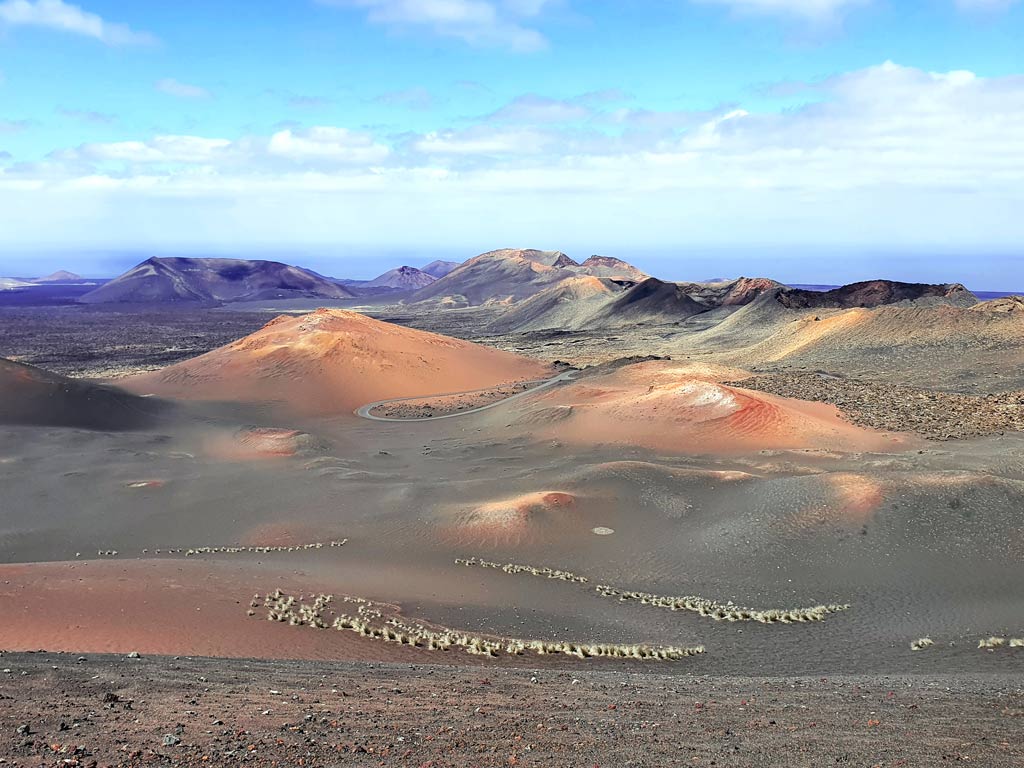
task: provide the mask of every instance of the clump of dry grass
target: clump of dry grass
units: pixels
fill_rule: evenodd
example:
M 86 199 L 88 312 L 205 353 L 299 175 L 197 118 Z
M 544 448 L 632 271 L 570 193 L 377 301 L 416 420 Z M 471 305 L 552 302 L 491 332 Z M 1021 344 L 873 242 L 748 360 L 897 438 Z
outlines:
M 308 543 L 289 546 L 209 546 L 190 548 L 153 549 L 153 553 L 157 555 L 182 555 L 189 557 L 204 555 L 290 553 L 341 547 L 348 543 L 347 539 Z M 98 556 L 116 557 L 119 553 L 115 550 L 99 550 Z M 147 548 L 142 550 L 142 555 L 148 555 L 151 551 Z
M 1009 638 L 998 636 L 993 636 L 979 640 L 977 648 L 981 649 L 992 650 L 1005 647 L 1012 648 L 1024 648 L 1024 638 Z
M 911 651 L 920 651 L 934 646 L 934 641 L 929 637 L 923 637 L 912 642 L 910 645 Z
M 497 569 L 509 574 L 516 574 L 525 573 L 540 577 L 578 583 L 585 583 L 589 581 L 587 577 L 581 576 L 568 571 L 511 563 L 501 564 L 472 557 L 467 559 L 456 559 L 455 563 L 459 565 Z
M 607 597 L 616 597 L 621 601 L 637 600 L 644 604 L 676 611 L 685 610 L 694 612 L 717 621 L 752 621 L 769 624 L 778 623 L 801 623 L 822 621 L 831 614 L 847 610 L 851 607 L 847 604 L 826 604 L 805 608 L 756 610 L 737 606 L 731 602 L 721 603 L 697 596 L 662 596 L 649 593 L 622 590 L 606 585 L 598 585 L 595 590 L 601 595 Z
M 603 584 L 594 588 L 603 597 L 615 597 L 622 601 L 637 600 L 642 604 L 665 608 L 675 611 L 685 610 L 694 612 L 717 621 L 752 621 L 768 624 L 781 623 L 785 624 L 823 621 L 829 615 L 850 609 L 849 604 L 825 604 L 804 608 L 759 610 L 736 606 L 732 602 L 722 603 L 698 596 L 661 596 L 649 593 L 627 590 Z M 471 557 L 454 561 L 459 565 L 496 569 L 509 574 L 526 574 L 577 583 L 590 583 L 588 578 L 568 571 L 510 563 L 502 564 Z
M 653 646 L 642 644 L 603 644 L 493 637 L 408 621 L 395 613 L 387 613 L 377 604 L 364 598 L 345 596 L 340 601 L 356 605 L 355 614 L 339 613 L 328 623 L 327 616 L 328 607 L 335 598 L 331 595 L 316 595 L 311 603 L 304 603 L 278 589 L 263 598 L 268 620 L 321 629 L 329 627 L 353 632 L 372 639 L 435 651 L 446 651 L 458 647 L 468 654 L 495 657 L 502 655 L 522 655 L 530 651 L 539 655 L 562 654 L 582 658 L 618 658 L 648 660 L 677 660 L 704 653 L 704 647 Z M 259 603 L 258 594 L 253 603 Z

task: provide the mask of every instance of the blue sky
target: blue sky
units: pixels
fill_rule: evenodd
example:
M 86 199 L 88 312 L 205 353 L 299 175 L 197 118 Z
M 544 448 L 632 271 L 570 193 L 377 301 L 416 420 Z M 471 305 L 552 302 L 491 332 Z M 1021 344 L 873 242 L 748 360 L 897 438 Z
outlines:
M 159 3 L 106 0 L 0 0 L 0 273 L 18 274 L 60 267 L 96 274 L 114 272 L 147 254 L 220 253 L 301 261 L 331 274 L 365 276 L 392 264 L 446 256 L 457 259 L 502 246 L 558 248 L 580 258 L 597 251 L 630 259 L 666 277 L 691 278 L 743 273 L 827 283 L 872 276 L 963 280 L 977 288 L 1024 287 L 1024 3 L 1011 0 L 276 0 Z

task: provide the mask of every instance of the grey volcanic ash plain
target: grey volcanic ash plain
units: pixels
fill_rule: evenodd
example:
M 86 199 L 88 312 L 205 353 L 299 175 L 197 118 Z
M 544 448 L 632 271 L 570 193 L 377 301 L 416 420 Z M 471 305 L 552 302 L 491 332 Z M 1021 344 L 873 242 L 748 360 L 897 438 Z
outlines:
M 387 295 L 347 299 L 349 308 L 298 307 L 291 292 L 278 303 L 125 302 L 0 307 L 0 559 L 0 650 L 431 664 L 518 669 L 752 677 L 970 675 L 1017 682 L 1024 646 L 1024 437 L 1021 433 L 1023 313 L 1011 299 L 981 304 L 963 287 L 870 282 L 824 292 L 793 289 L 764 278 L 710 284 L 662 282 L 612 258 L 577 262 L 557 252 L 497 250 Z M 104 326 L 119 341 L 115 379 L 83 379 L 81 369 L 97 370 Z M 198 317 L 236 332 L 232 341 L 195 333 L 180 354 L 167 349 Z M 160 267 L 144 273 L 146 296 L 163 296 Z M 260 268 L 233 264 L 227 276 L 256 274 Z M 360 415 L 360 407 L 380 400 L 398 404 Z

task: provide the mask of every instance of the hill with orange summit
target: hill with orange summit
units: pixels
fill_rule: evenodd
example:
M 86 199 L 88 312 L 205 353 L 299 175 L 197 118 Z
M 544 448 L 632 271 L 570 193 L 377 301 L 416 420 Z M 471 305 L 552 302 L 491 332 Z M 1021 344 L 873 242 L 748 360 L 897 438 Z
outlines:
M 194 400 L 280 403 L 295 413 L 319 415 L 347 413 L 366 403 L 383 399 L 466 391 L 514 381 L 541 379 L 551 374 L 548 366 L 519 356 L 452 338 L 378 321 L 355 312 L 324 308 L 303 316 L 280 316 L 255 333 L 203 355 L 158 371 L 124 380 L 118 383 L 134 392 Z

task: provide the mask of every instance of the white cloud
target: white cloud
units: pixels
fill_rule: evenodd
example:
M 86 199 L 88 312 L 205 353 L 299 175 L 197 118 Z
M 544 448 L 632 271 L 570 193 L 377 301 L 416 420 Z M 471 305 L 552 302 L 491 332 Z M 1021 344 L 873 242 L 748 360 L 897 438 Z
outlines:
M 324 5 L 364 9 L 370 22 L 400 29 L 424 29 L 439 36 L 456 38 L 478 47 L 500 47 L 522 52 L 534 51 L 546 47 L 547 41 L 540 32 L 521 23 L 524 19 L 535 16 L 542 11 L 546 3 L 535 0 L 317 0 Z
M 56 152 L 52 157 L 60 161 L 101 163 L 112 162 L 138 164 L 166 163 L 173 164 L 188 164 L 207 163 L 214 160 L 218 152 L 223 152 L 232 146 L 232 142 L 225 139 L 213 139 L 183 135 L 161 135 L 147 141 L 131 141 L 84 144 L 75 149 Z
M 411 238 L 460 227 L 483 239 L 507 239 L 518 225 L 538 234 L 565 231 L 652 242 L 675 238 L 723 240 L 796 237 L 861 243 L 866 236 L 896 241 L 1018 244 L 1024 237 L 1024 178 L 1024 76 L 984 77 L 963 70 L 935 73 L 888 63 L 801 85 L 811 102 L 799 109 L 777 112 L 730 107 L 709 113 L 642 113 L 658 130 L 636 130 L 634 115 L 615 123 L 614 103 L 581 128 L 575 123 L 496 124 L 487 120 L 461 129 L 441 128 L 417 135 L 387 138 L 342 127 L 286 128 L 271 134 L 233 139 L 178 136 L 86 145 L 53 153 L 43 164 L 7 163 L 0 167 L 0 208 L 22 212 L 8 217 L 28 239 L 40 231 L 58 232 L 75 193 L 95 207 L 110 195 L 111 218 L 128 199 L 160 222 L 194 206 L 197 217 L 223 204 L 252 218 L 243 226 L 222 231 L 225 238 L 251 231 L 268 238 L 313 237 L 290 223 L 344 208 L 345 217 L 312 223 L 322 237 Z M 403 218 L 401 233 L 387 224 L 393 216 Z M 178 204 L 162 209 L 157 203 L 170 195 Z M 99 212 L 89 227 L 105 221 Z M 163 231 L 182 231 L 176 222 Z
M 371 135 L 334 127 L 314 127 L 306 130 L 285 129 L 272 135 L 267 145 L 267 152 L 273 156 L 299 162 L 312 162 L 321 161 L 333 163 L 373 165 L 385 161 L 391 153 L 388 147 L 375 141 Z
M 156 39 L 149 33 L 135 31 L 123 24 L 108 22 L 96 14 L 60 0 L 3 0 L 0 4 L 0 23 L 12 26 L 30 26 L 52 29 L 93 38 L 111 46 L 130 45 L 146 45 L 155 43 Z
M 329 169 L 339 166 L 370 166 L 385 161 L 391 150 L 368 134 L 335 127 L 314 127 L 307 129 L 283 129 L 267 137 L 245 137 L 235 140 L 185 135 L 161 135 L 145 141 L 130 141 L 89 143 L 51 153 L 49 163 L 78 170 L 78 175 L 94 175 L 102 170 L 127 167 L 130 171 L 126 178 L 154 173 L 153 165 L 165 168 L 167 173 L 193 174 L 198 171 L 216 176 L 243 173 L 246 168 L 256 172 L 276 172 L 312 166 Z
M 497 156 L 512 155 L 516 156 L 535 155 L 542 153 L 551 142 L 552 138 L 538 131 L 525 129 L 515 130 L 496 130 L 480 127 L 459 131 L 445 131 L 428 133 L 414 142 L 413 146 L 416 151 L 429 156 Z
M 208 90 L 200 86 L 184 83 L 172 78 L 164 78 L 156 82 L 155 88 L 164 93 L 178 98 L 191 99 L 203 99 L 210 98 L 211 94 Z

